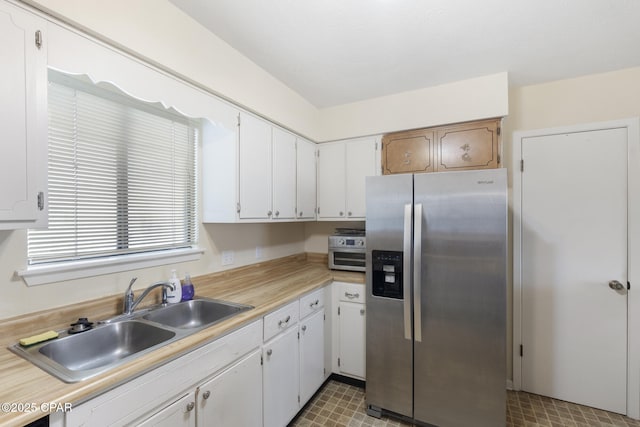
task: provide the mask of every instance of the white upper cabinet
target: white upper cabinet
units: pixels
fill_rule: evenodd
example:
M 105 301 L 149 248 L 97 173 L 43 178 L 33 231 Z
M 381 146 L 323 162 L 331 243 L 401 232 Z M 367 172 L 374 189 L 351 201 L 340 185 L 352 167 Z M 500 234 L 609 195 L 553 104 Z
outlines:
M 345 173 L 346 165 L 346 154 L 344 142 L 336 142 L 334 143 L 320 144 L 318 148 L 319 152 L 318 161 L 318 219 L 332 218 L 341 219 L 345 218 L 346 182 L 346 177 Z
M 241 219 L 270 219 L 272 213 L 271 206 L 271 175 L 272 171 L 271 152 L 271 126 L 267 122 L 245 113 L 240 113 L 239 156 L 239 182 L 240 210 L 239 214 Z
M 366 214 L 365 176 L 379 175 L 380 170 L 378 158 L 378 143 L 376 138 L 366 138 L 350 141 L 346 145 L 346 214 L 348 219 L 353 218 L 357 218 L 364 219 Z
M 367 137 L 322 144 L 319 145 L 318 171 L 318 220 L 365 220 L 365 176 L 379 175 L 379 137 Z
M 296 217 L 301 220 L 315 220 L 316 216 L 316 144 L 301 138 L 297 138 L 296 145 L 296 159 L 297 163 L 296 170 L 296 177 L 297 181 L 296 190 Z
M 278 128 L 273 128 L 272 133 L 272 149 L 273 153 L 272 162 L 272 219 L 277 220 L 293 220 L 296 216 L 295 212 L 296 208 L 296 137 L 292 134 Z
M 2 146 L 0 150 L 0 229 L 9 229 L 47 226 L 46 199 L 47 177 L 47 89 L 46 22 L 29 13 L 2 1 L 0 5 L 0 86 L 0 129 L 2 133 Z
M 220 120 L 215 123 L 205 121 L 202 128 L 202 159 L 203 222 L 251 222 L 294 221 L 298 219 L 315 219 L 315 161 L 313 144 L 260 118 L 225 105 L 220 112 Z

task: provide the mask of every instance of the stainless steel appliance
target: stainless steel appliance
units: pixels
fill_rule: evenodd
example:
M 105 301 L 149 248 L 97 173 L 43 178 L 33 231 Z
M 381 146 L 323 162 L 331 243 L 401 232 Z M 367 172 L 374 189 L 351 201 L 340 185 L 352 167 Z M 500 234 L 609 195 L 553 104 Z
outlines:
M 366 223 L 367 247 L 366 293 L 367 315 L 366 323 L 367 373 L 366 396 L 367 412 L 374 417 L 386 413 L 441 427 L 503 427 L 506 422 L 506 290 L 507 211 L 506 169 L 489 170 L 367 177 L 366 185 L 367 211 Z
M 361 229 L 338 228 L 334 235 L 329 236 L 328 241 L 328 263 L 330 269 L 365 272 L 366 244 L 365 230 Z

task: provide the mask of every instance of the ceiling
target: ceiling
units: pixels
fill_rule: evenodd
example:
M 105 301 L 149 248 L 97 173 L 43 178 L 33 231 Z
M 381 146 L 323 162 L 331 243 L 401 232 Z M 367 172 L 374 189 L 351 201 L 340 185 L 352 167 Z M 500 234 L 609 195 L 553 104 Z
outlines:
M 174 4 L 317 107 L 321 108 L 507 71 L 511 86 L 526 85 L 631 67 L 640 66 L 640 0 L 267 0 L 169 0 Z

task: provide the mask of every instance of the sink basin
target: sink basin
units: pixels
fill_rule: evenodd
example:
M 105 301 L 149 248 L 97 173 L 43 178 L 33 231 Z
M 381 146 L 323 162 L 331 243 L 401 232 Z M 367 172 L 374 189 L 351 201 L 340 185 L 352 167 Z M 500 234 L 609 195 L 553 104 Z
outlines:
M 23 347 L 18 344 L 12 345 L 9 349 L 49 373 L 68 383 L 81 381 L 98 375 L 152 351 L 161 346 L 171 343 L 254 307 L 222 301 L 203 298 L 171 305 L 161 305 L 139 311 L 129 315 L 121 315 L 99 322 L 95 328 L 85 332 L 74 334 L 61 332 L 59 338 L 27 347 Z
M 111 365 L 121 360 L 173 338 L 176 334 L 172 331 L 136 321 L 126 321 L 107 325 L 76 335 L 71 335 L 59 340 L 48 343 L 39 348 L 39 352 L 67 369 L 74 371 L 84 371 Z
M 253 307 L 244 305 L 215 300 L 205 299 L 198 299 L 167 306 L 150 312 L 143 316 L 144 319 L 174 328 L 183 329 L 205 328 L 241 312 L 251 309 Z
M 51 341 L 27 347 L 23 347 L 18 344 L 10 347 L 11 350 L 53 375 L 66 382 L 75 382 L 84 380 L 97 375 L 142 355 L 169 341 L 176 339 L 176 332 L 165 328 L 135 320 L 127 320 L 108 324 L 100 325 L 91 330 L 74 335 L 61 334 L 61 338 Z

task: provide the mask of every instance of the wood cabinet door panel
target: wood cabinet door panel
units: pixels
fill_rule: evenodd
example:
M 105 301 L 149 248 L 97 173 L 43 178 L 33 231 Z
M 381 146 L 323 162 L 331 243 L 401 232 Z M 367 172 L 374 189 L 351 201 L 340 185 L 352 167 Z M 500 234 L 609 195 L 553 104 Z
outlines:
M 497 168 L 499 152 L 498 137 L 498 119 L 439 128 L 437 132 L 437 153 L 438 160 L 437 171 L 443 171 Z
M 382 141 L 382 164 L 383 174 L 419 173 L 434 172 L 434 166 L 433 157 L 434 133 L 432 130 L 424 129 L 425 130 L 403 132 L 385 135 Z

